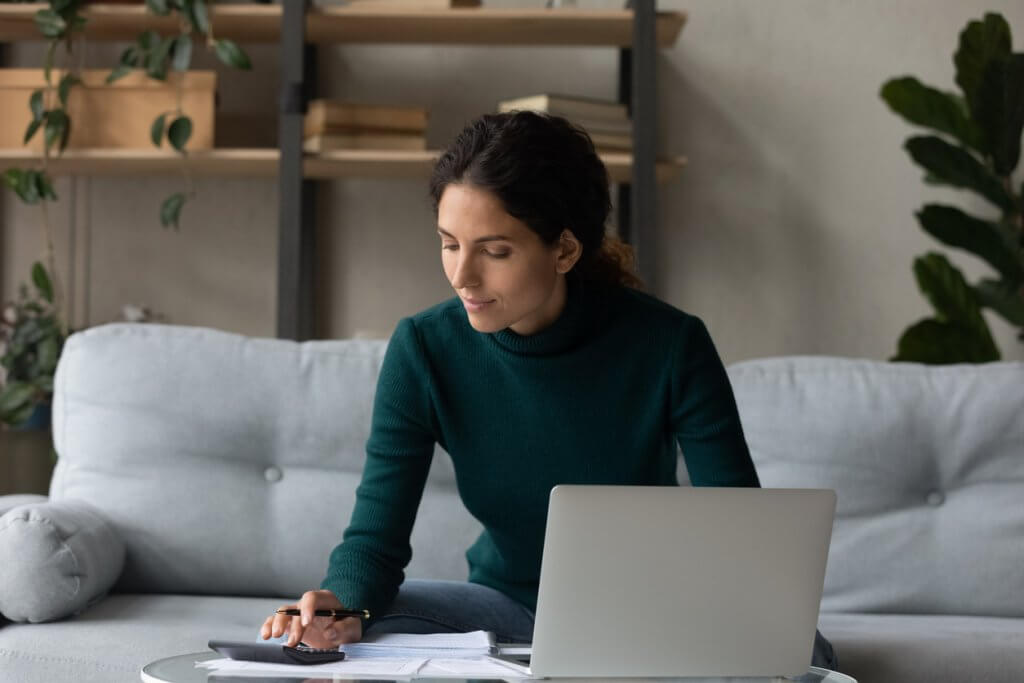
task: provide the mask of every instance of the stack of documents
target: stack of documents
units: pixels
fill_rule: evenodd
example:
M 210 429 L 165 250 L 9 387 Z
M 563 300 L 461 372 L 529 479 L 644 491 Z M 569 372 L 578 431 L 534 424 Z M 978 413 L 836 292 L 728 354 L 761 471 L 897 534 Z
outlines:
M 432 658 L 473 658 L 497 653 L 494 634 L 486 631 L 476 631 L 465 633 L 408 634 L 392 633 L 375 636 L 371 634 L 361 641 L 341 646 L 349 658 L 380 657 L 405 658 L 415 657 Z
M 228 658 L 200 661 L 195 665 L 210 670 L 210 675 L 223 676 L 336 676 L 368 678 L 407 679 L 416 677 L 449 678 L 492 678 L 511 679 L 532 678 L 529 669 L 523 665 L 491 656 L 498 653 L 492 632 L 477 631 L 468 633 L 446 634 L 382 634 L 378 636 L 369 636 L 362 642 L 342 645 L 347 657 L 343 661 L 324 664 L 306 665 L 276 664 L 233 660 Z

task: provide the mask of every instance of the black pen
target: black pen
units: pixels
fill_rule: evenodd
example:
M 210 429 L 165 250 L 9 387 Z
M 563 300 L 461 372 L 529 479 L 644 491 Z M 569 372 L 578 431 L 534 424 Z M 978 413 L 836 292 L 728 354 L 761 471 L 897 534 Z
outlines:
M 314 611 L 314 616 L 321 617 L 333 617 L 336 619 L 341 619 L 349 617 L 357 617 L 365 620 L 370 618 L 370 613 L 368 610 L 332 609 L 318 609 Z M 290 608 L 288 609 L 280 609 L 275 612 L 281 614 L 292 616 L 301 616 L 301 611 L 296 608 Z

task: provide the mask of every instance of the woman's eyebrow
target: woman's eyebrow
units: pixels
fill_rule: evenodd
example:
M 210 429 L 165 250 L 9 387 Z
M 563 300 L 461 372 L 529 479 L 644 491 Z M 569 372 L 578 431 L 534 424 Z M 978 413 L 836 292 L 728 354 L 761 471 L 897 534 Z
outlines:
M 479 243 L 493 241 L 513 241 L 509 238 L 502 235 L 490 235 L 475 239 L 473 243 Z M 438 227 L 438 233 L 448 238 L 456 239 L 453 235 L 442 228 Z

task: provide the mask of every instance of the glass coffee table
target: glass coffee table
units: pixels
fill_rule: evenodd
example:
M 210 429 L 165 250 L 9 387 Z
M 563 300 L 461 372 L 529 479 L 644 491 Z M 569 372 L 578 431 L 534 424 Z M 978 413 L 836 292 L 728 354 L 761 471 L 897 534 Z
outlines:
M 306 683 L 328 683 L 332 681 L 371 680 L 363 678 L 342 678 L 310 677 L 299 674 L 292 676 L 219 676 L 207 669 L 195 666 L 197 662 L 223 657 L 212 651 L 185 654 L 158 660 L 146 665 L 141 672 L 141 680 L 147 683 L 295 683 L 299 681 Z M 793 678 L 763 678 L 764 683 L 857 683 L 855 679 L 844 674 L 811 666 L 807 674 Z M 654 683 L 698 683 L 702 681 L 731 681 L 740 679 L 699 679 L 695 678 L 677 679 L 666 678 L 648 679 L 610 679 L 595 679 L 605 683 L 632 681 Z M 419 682 L 434 681 L 441 683 L 468 683 L 468 679 L 448 678 L 441 679 L 417 678 Z M 473 679 L 473 683 L 498 682 L 506 679 Z M 563 679 L 572 683 L 582 683 L 584 679 Z M 525 679 L 507 679 L 513 683 Z

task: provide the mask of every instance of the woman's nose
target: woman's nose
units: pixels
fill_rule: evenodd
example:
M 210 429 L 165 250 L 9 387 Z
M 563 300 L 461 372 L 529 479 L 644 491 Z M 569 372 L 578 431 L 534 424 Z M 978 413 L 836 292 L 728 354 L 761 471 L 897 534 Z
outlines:
M 474 286 L 478 284 L 478 279 L 473 267 L 472 259 L 466 258 L 460 256 L 451 280 L 452 287 L 456 290 Z

